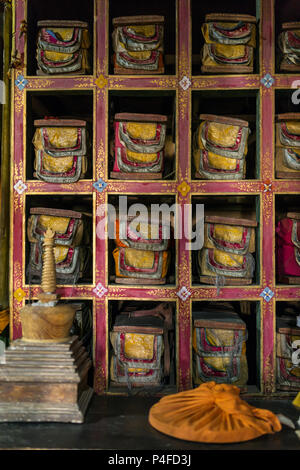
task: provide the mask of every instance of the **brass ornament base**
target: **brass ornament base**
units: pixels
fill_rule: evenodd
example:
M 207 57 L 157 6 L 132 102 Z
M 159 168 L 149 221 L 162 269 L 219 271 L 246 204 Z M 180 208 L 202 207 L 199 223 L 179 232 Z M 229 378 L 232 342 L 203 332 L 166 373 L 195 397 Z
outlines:
M 91 398 L 94 392 L 87 384 L 87 375 L 91 365 L 91 361 L 81 342 L 76 335 L 64 343 L 42 343 L 24 341 L 20 339 L 13 341 L 6 351 L 6 362 L 0 365 L 0 422 L 59 422 L 82 423 Z
M 69 304 L 58 304 L 54 306 L 32 305 L 28 305 L 22 308 L 20 312 L 22 327 L 22 339 L 26 341 L 35 341 L 60 342 L 68 340 L 70 328 L 72 326 L 75 314 L 75 307 Z

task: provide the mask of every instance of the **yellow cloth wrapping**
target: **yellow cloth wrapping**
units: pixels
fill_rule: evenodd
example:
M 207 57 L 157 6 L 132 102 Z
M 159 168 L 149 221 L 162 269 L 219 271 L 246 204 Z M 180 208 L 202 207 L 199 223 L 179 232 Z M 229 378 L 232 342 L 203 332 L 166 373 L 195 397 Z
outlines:
M 54 147 L 58 149 L 72 148 L 76 145 L 78 137 L 78 127 L 46 127 L 47 131 L 47 136 L 48 134 L 50 144 Z M 44 150 L 42 138 L 42 133 L 41 129 L 37 129 L 34 136 L 33 141 L 36 150 Z
M 191 441 L 213 443 L 220 443 L 241 442 L 251 440 L 265 434 L 272 434 L 281 430 L 281 425 L 277 417 L 271 411 L 254 407 L 248 404 L 239 397 L 240 391 L 236 386 L 224 384 L 217 384 L 213 381 L 201 385 L 195 389 L 182 392 L 164 397 L 150 409 L 148 418 L 151 426 L 163 433 L 181 439 Z
M 9 323 L 9 310 L 8 309 L 0 311 L 0 333 L 2 333 Z
M 132 267 L 137 268 L 151 269 L 154 265 L 155 255 L 155 251 L 139 250 L 131 248 L 125 248 L 125 261 L 127 265 Z M 168 251 L 163 251 L 162 254 L 163 259 L 162 262 L 162 271 L 161 278 L 164 278 L 166 276 L 168 269 L 170 260 L 170 256 Z M 119 260 L 120 252 L 118 247 L 113 252 L 114 262 L 115 260 L 116 276 L 119 277 L 132 277 L 130 276 L 126 276 L 120 272 L 119 267 Z M 139 276 L 138 272 L 136 276 Z
M 214 228 L 213 235 L 215 239 L 233 243 L 241 243 L 243 234 L 244 228 L 243 226 L 239 226 L 220 224 L 214 224 Z M 250 228 L 250 233 L 249 252 L 251 253 L 255 251 L 255 230 L 252 228 Z M 205 224 L 204 237 L 204 247 L 209 248 L 214 248 L 213 242 L 208 238 L 207 229 L 207 224 Z
M 236 46 L 227 45 L 219 44 L 215 44 L 215 51 L 218 57 L 222 57 L 228 59 L 235 59 L 246 56 L 246 48 L 249 46 L 242 46 L 244 45 Z M 251 48 L 249 51 L 249 58 L 247 63 L 241 64 L 219 64 L 210 56 L 208 46 L 207 44 L 204 44 L 202 58 L 202 64 L 206 66 L 223 67 L 229 67 L 242 65 L 253 66 L 253 53 L 251 53 Z
M 296 397 L 293 401 L 293 403 L 292 401 L 293 405 L 299 408 L 300 408 L 300 392 L 299 392 Z

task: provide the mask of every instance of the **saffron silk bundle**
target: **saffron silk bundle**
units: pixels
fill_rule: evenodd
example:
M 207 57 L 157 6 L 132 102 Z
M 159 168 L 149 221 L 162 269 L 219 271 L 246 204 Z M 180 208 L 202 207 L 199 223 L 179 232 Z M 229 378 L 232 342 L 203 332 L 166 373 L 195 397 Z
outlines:
M 248 441 L 259 437 L 265 434 L 272 434 L 280 431 L 282 427 L 277 417 L 271 411 L 254 407 L 250 405 L 240 398 L 240 391 L 237 386 L 225 384 L 217 384 L 212 381 L 203 384 L 195 389 L 182 392 L 164 397 L 150 409 L 148 419 L 151 426 L 163 433 L 179 439 L 190 441 L 209 443 L 227 443 Z

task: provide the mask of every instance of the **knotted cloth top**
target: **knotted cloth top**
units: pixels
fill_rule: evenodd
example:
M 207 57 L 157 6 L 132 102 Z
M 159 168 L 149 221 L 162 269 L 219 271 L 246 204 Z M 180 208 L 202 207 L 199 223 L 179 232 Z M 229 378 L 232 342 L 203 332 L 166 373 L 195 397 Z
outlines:
M 224 443 L 248 441 L 265 434 L 281 431 L 281 425 L 277 417 L 271 411 L 253 407 L 240 398 L 240 390 L 236 386 L 224 384 L 217 384 L 212 381 L 203 384 L 196 388 L 164 397 L 150 409 L 148 418 L 151 426 L 163 433 L 184 440 L 211 443 Z

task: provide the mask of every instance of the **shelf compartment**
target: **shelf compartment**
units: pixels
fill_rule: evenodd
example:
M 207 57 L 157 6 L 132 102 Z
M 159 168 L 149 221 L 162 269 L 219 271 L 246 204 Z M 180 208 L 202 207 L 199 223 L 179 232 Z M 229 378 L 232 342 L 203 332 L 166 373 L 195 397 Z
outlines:
M 199 91 L 193 90 L 192 95 L 192 137 L 191 145 L 192 167 L 192 179 L 196 181 L 209 181 L 197 176 L 193 154 L 193 143 L 198 127 L 203 120 L 199 116 L 212 115 L 218 116 L 221 120 L 225 117 L 238 119 L 249 123 L 250 133 L 247 140 L 248 149 L 245 158 L 246 171 L 245 172 L 245 178 L 238 180 L 234 180 L 235 182 L 258 178 L 260 173 L 259 151 L 260 145 L 259 107 L 259 94 L 257 90 L 203 90 Z M 220 180 L 217 181 L 225 182 L 230 180 Z
M 219 224 L 221 231 L 223 217 L 229 218 L 228 222 L 230 222 L 230 218 L 242 220 L 240 226 L 243 226 L 242 221 L 244 219 L 251 221 L 246 225 L 250 228 L 244 229 L 243 236 L 247 236 L 245 240 L 250 236 L 249 241 L 245 242 L 245 249 L 240 248 L 242 254 L 240 255 L 230 247 L 226 248 L 225 253 L 227 257 L 242 256 L 246 256 L 250 259 L 246 263 L 253 263 L 253 269 L 249 267 L 249 274 L 239 277 L 231 277 L 211 275 L 203 275 L 203 268 L 206 273 L 205 262 L 205 252 L 201 249 L 195 249 L 191 251 L 192 271 L 192 282 L 193 288 L 203 284 L 214 285 L 218 290 L 225 286 L 249 286 L 259 284 L 260 274 L 260 202 L 259 196 L 241 195 L 232 195 L 228 196 L 222 195 L 192 195 L 192 206 L 194 226 L 194 230 L 197 230 L 197 225 L 203 235 L 203 241 L 207 240 L 204 250 L 209 253 L 207 249 L 212 242 L 209 241 L 211 235 L 204 236 L 203 218 L 197 209 L 197 205 L 204 205 L 204 217 L 210 217 L 209 221 L 215 220 L 215 224 Z M 201 276 L 199 270 L 201 258 Z M 248 248 L 252 253 L 248 255 Z M 237 226 L 236 230 L 242 230 Z M 251 274 L 254 267 L 254 272 L 251 277 Z M 233 221 L 234 226 L 238 223 Z M 218 251 L 218 256 L 222 255 Z M 249 242 L 249 248 L 246 247 Z M 227 253 L 227 249 L 231 250 Z M 227 262 L 231 262 L 226 258 Z M 198 256 L 201 252 L 201 257 Z M 235 259 L 240 261 L 240 258 Z
M 152 301 L 140 299 L 131 300 L 108 300 L 108 350 L 109 370 L 108 393 L 125 394 L 147 393 L 147 395 L 176 393 L 177 371 L 177 325 L 176 301 Z M 145 377 L 135 379 L 131 369 L 137 367 L 143 369 L 143 365 L 146 371 Z M 152 362 L 156 363 L 155 367 L 161 371 L 156 378 L 157 370 L 150 369 Z M 126 364 L 128 368 L 127 380 L 125 372 Z M 149 314 L 150 310 L 154 313 Z
M 204 39 L 200 28 L 205 21 L 205 15 L 213 13 L 224 13 L 240 15 L 244 14 L 255 16 L 259 19 L 260 13 L 256 0 L 246 0 L 245 2 L 237 4 L 236 0 L 230 0 L 226 2 L 223 2 L 219 0 L 214 0 L 209 2 L 200 2 L 196 0 L 191 0 L 192 42 L 192 72 L 194 76 L 203 75 L 201 71 L 201 52 L 204 45 Z M 254 51 L 254 73 L 259 73 L 259 47 L 260 43 L 259 38 L 259 24 L 257 21 L 256 28 L 256 47 Z M 223 74 L 226 75 L 231 73 L 229 71 Z
M 176 71 L 176 32 L 177 28 L 176 21 L 176 0 L 166 0 L 162 2 L 159 0 L 154 0 L 149 4 L 135 0 L 129 0 L 125 3 L 116 2 L 112 0 L 109 0 L 109 74 L 113 74 L 113 53 L 112 38 L 113 26 L 112 22 L 114 18 L 133 16 L 156 15 L 163 16 L 165 20 L 164 27 L 164 49 L 165 75 L 175 75 Z M 151 71 L 149 71 L 149 75 L 151 75 Z M 130 77 L 130 70 L 128 74 Z
M 275 258 L 276 272 L 276 283 L 286 285 L 300 285 L 300 270 L 298 258 L 299 254 L 298 242 L 299 238 L 299 231 L 300 219 L 296 220 L 293 214 L 300 213 L 299 209 L 300 205 L 300 194 L 275 194 L 275 224 L 274 231 L 276 260 Z
M 93 230 L 93 201 L 92 196 L 88 195 L 45 195 L 27 195 L 25 203 L 25 216 L 24 221 L 25 241 L 25 263 L 24 270 L 26 271 L 25 278 L 25 284 L 33 287 L 41 282 L 41 274 L 35 274 L 35 263 L 40 263 L 38 256 L 39 250 L 31 251 L 30 242 L 28 238 L 28 221 L 31 214 L 31 209 L 36 208 L 54 209 L 62 219 L 64 221 L 63 217 L 68 215 L 60 214 L 59 210 L 69 210 L 78 212 L 84 215 L 84 223 L 82 233 L 80 245 L 84 247 L 82 253 L 84 261 L 80 269 L 83 272 L 80 278 L 73 282 L 67 280 L 70 276 L 66 277 L 66 282 L 63 282 L 63 276 L 64 270 L 61 271 L 61 278 L 57 274 L 57 285 L 68 285 L 72 284 L 75 289 L 77 285 L 85 285 L 92 284 L 93 276 L 93 247 L 94 243 Z M 33 271 L 29 270 L 30 256 L 36 253 L 35 262 L 32 266 Z M 67 256 L 71 255 L 75 264 L 77 255 L 74 248 Z M 67 263 L 66 267 L 68 271 L 75 273 L 77 268 L 72 268 L 73 264 L 70 264 L 69 269 Z M 67 255 L 63 253 L 58 253 L 59 258 Z M 44 210 L 46 223 L 47 219 L 48 212 Z M 71 247 L 80 246 L 76 242 L 74 246 L 71 241 Z M 61 266 L 67 261 L 63 258 L 64 262 Z
M 122 179 L 127 181 L 134 179 L 137 183 L 152 180 L 156 180 L 158 183 L 162 180 L 167 181 L 175 180 L 176 174 L 176 91 L 159 91 L 153 90 L 145 91 L 123 91 L 111 90 L 109 93 L 109 147 L 110 151 L 108 169 L 108 178 L 114 181 Z M 155 179 L 155 173 L 145 173 L 147 180 L 142 172 L 141 174 L 136 173 L 134 177 L 126 176 L 126 173 L 120 173 L 119 178 L 112 179 L 111 174 L 113 170 L 114 156 L 114 141 L 115 137 L 114 130 L 114 118 L 117 113 L 130 113 L 145 114 L 162 115 L 167 117 L 166 126 L 166 134 L 164 156 L 164 167 L 162 172 L 161 179 Z
M 92 90 L 72 91 L 65 90 L 63 91 L 27 91 L 26 96 L 26 180 L 34 180 L 34 171 L 35 151 L 33 143 L 33 139 L 36 129 L 34 125 L 34 121 L 48 118 L 69 119 L 77 119 L 86 121 L 87 143 L 87 170 L 84 179 L 92 179 L 93 175 L 93 147 L 94 136 L 93 103 L 94 99 Z M 37 179 L 35 181 L 39 182 L 41 180 Z
M 146 195 L 132 195 L 120 194 L 117 196 L 109 193 L 108 198 L 108 207 L 107 220 L 108 226 L 112 231 L 115 226 L 115 222 L 121 214 L 138 217 L 140 221 L 144 218 L 150 220 L 153 214 L 152 221 L 157 221 L 169 223 L 166 219 L 161 219 L 160 208 L 164 209 L 164 205 L 170 212 L 170 225 L 166 226 L 170 233 L 166 233 L 166 238 L 170 237 L 168 245 L 160 251 L 146 250 L 142 250 L 134 243 L 131 242 L 127 249 L 121 238 L 117 242 L 120 247 L 117 253 L 117 245 L 115 239 L 118 235 L 116 230 L 108 234 L 107 246 L 108 268 L 108 283 L 112 285 L 138 287 L 154 287 L 161 288 L 175 285 L 176 277 L 177 256 L 176 251 L 176 240 L 173 239 L 173 221 L 172 205 L 176 202 L 175 195 L 164 196 L 152 194 Z M 137 277 L 130 275 L 131 271 L 137 272 Z M 140 252 L 140 256 L 135 258 L 138 249 Z M 131 266 L 126 266 L 128 262 Z M 134 269 L 130 267 L 136 265 Z M 127 254 L 124 250 L 128 250 Z M 166 274 L 163 274 L 167 269 Z
M 87 22 L 90 36 L 91 46 L 89 50 L 89 61 L 91 64 L 91 76 L 94 66 L 93 62 L 94 50 L 94 10 L 95 2 L 92 0 L 87 0 L 83 6 L 81 0 L 54 0 L 50 3 L 37 0 L 27 0 L 27 61 L 25 60 L 27 64 L 27 75 L 35 77 L 37 68 L 36 55 L 36 45 L 38 30 L 37 22 L 43 20 L 67 20 Z M 60 76 L 64 77 L 69 75 L 60 74 Z M 49 77 L 53 75 L 48 75 L 44 77 Z
M 277 391 L 289 392 L 291 394 L 297 394 L 300 390 L 300 376 L 299 372 L 300 366 L 297 362 L 300 356 L 296 353 L 298 349 L 300 352 L 300 329 L 297 325 L 297 317 L 299 317 L 300 307 L 300 301 L 276 301 L 276 378 L 276 385 Z
M 226 301 L 192 301 L 193 332 L 196 325 L 194 322 L 198 316 L 195 312 L 206 312 L 205 316 L 206 320 L 202 319 L 200 324 L 204 327 L 207 328 L 205 338 L 214 338 L 218 342 L 214 345 L 225 346 L 220 337 L 221 332 L 218 328 L 218 323 L 214 320 L 216 319 L 224 325 L 224 316 L 227 309 L 233 310 L 244 324 L 246 341 L 242 350 L 244 359 L 241 362 L 241 368 L 240 385 L 238 385 L 243 393 L 256 392 L 260 391 L 260 337 L 258 325 L 260 324 L 260 302 L 250 301 L 234 301 L 230 300 Z M 194 381 L 198 381 L 196 371 L 196 358 L 199 357 L 199 343 L 197 347 L 198 353 L 195 352 L 196 342 L 195 332 L 192 337 L 193 365 L 193 370 L 194 386 L 198 386 Z M 232 323 L 232 330 L 241 331 L 234 329 L 239 326 Z M 206 358 L 209 363 L 215 356 Z M 223 333 L 228 336 L 227 330 L 222 329 Z M 239 381 L 233 381 L 231 385 L 235 385 Z M 213 376 L 206 380 L 215 380 Z M 222 380 L 218 377 L 217 381 Z M 223 311 L 218 314 L 219 310 Z M 218 329 L 215 332 L 214 328 Z M 216 312 L 214 317 L 214 311 Z

